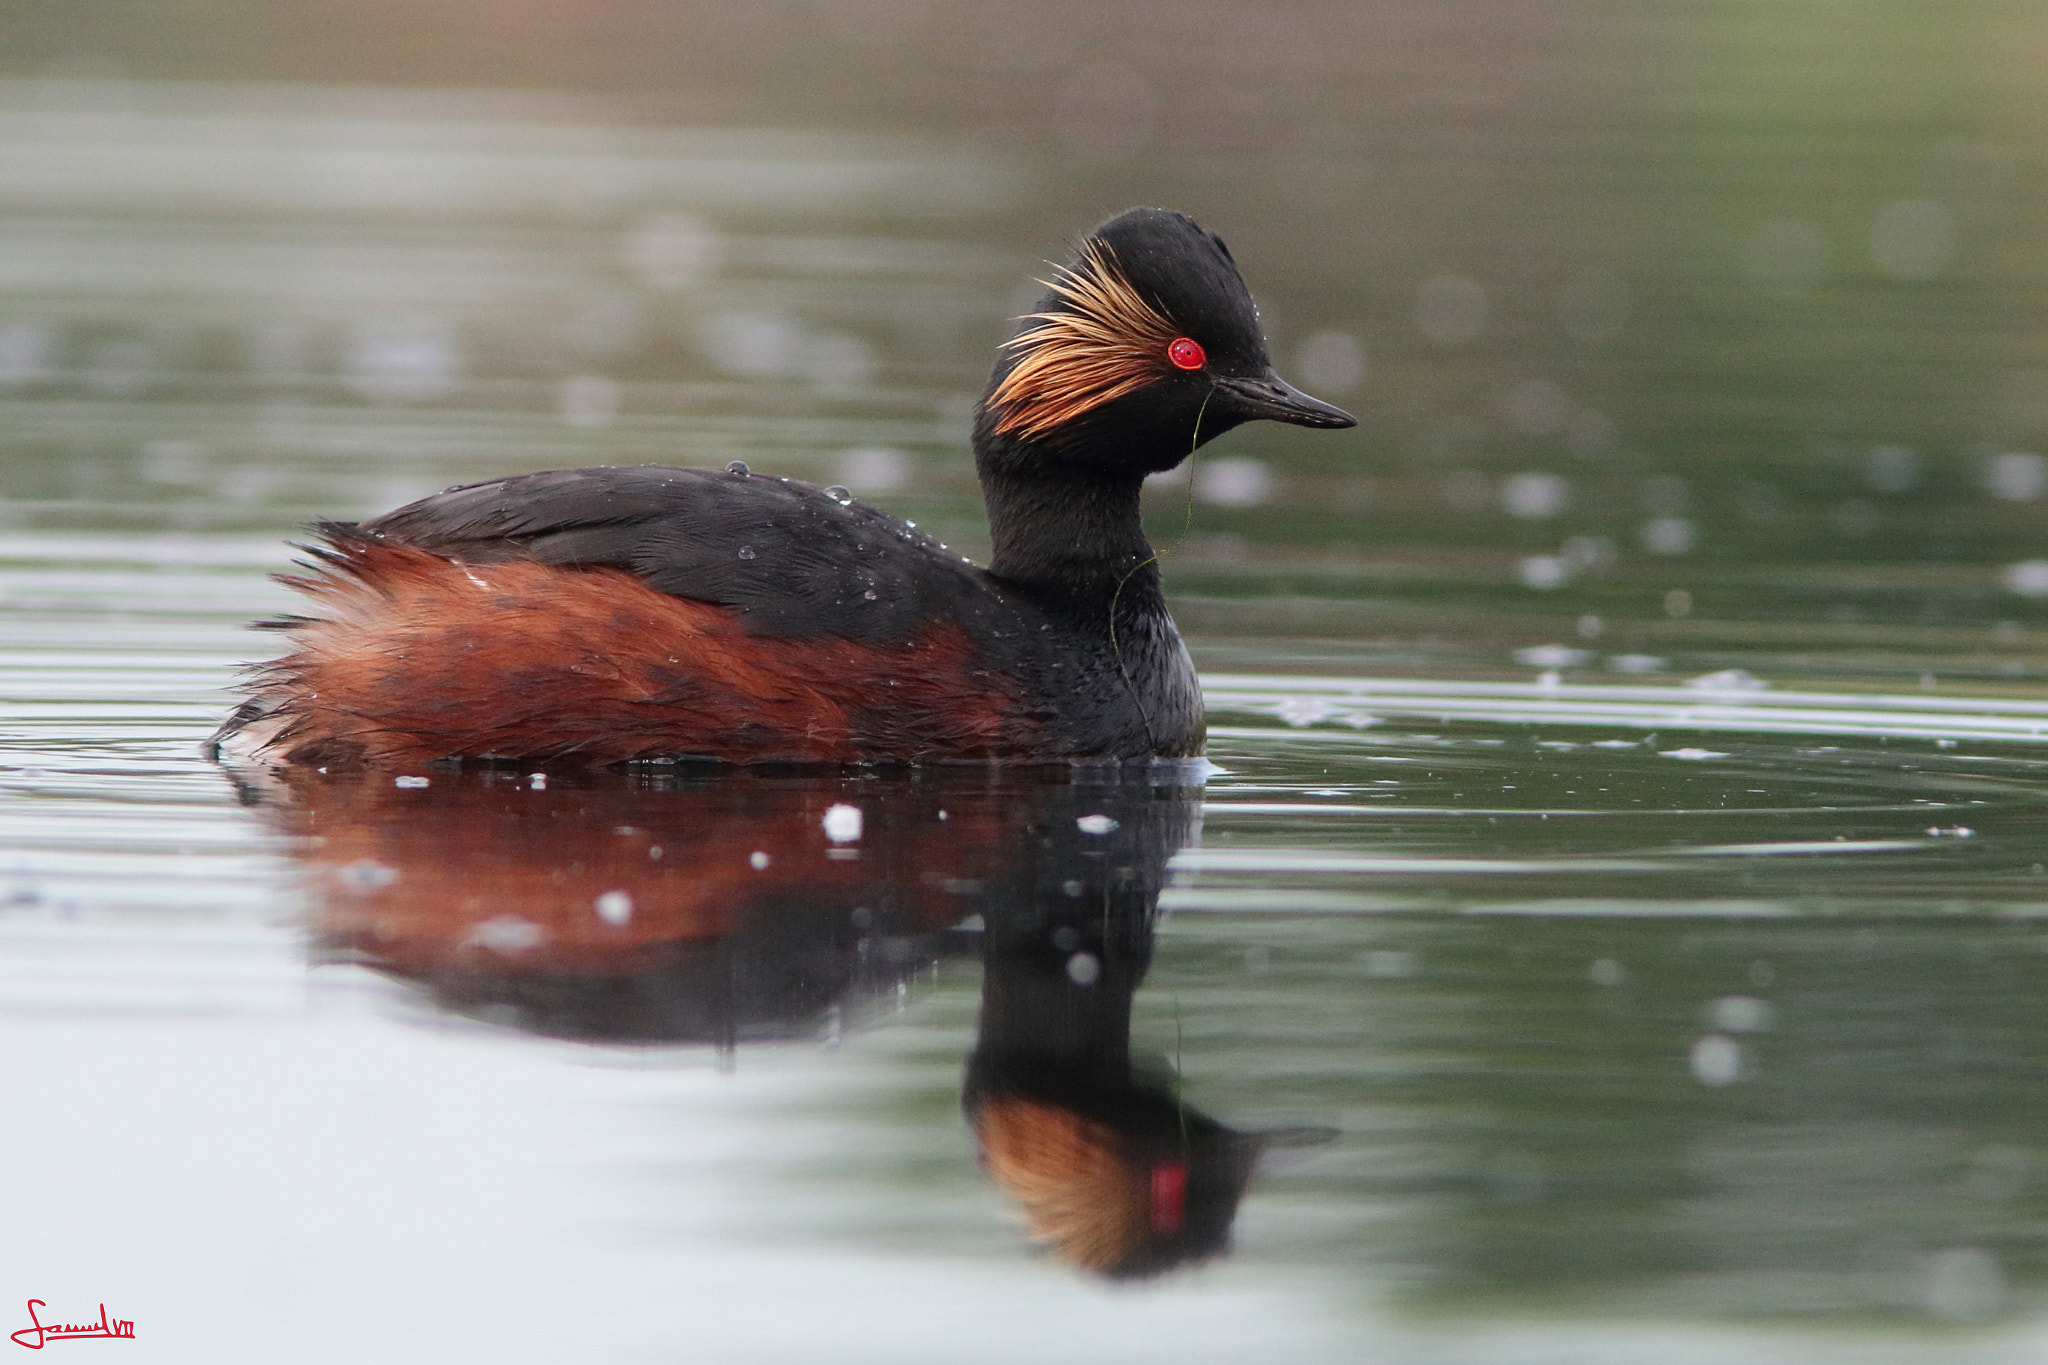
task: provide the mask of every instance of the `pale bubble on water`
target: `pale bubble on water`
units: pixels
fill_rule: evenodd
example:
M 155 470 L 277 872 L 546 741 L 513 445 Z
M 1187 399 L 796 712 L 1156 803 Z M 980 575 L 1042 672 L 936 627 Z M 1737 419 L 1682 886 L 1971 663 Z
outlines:
M 2030 560 L 2009 565 L 2004 573 L 2004 584 L 2009 591 L 2025 597 L 2048 597 L 2048 560 Z
M 1099 979 L 1101 972 L 1101 961 L 1094 954 L 1086 952 L 1075 952 L 1066 962 L 1066 975 L 1074 984 L 1085 987 L 1091 986 Z
M 1281 700 L 1275 710 L 1279 718 L 1289 725 L 1297 728 L 1307 726 L 1331 716 L 1337 709 L 1325 698 L 1309 696 L 1290 696 Z
M 1565 510 L 1570 500 L 1570 485 L 1568 480 L 1557 474 L 1542 472 L 1520 472 L 1509 476 L 1501 483 L 1499 495 L 1503 509 L 1516 518 L 1526 520 L 1543 520 L 1553 518 Z
M 836 471 L 840 484 L 851 489 L 863 491 L 885 491 L 897 489 L 909 482 L 912 469 L 911 459 L 905 451 L 888 447 L 859 447 L 842 452 L 836 459 Z
M 1248 457 L 1231 456 L 1214 459 L 1202 463 L 1197 470 L 1195 492 L 1200 501 L 1214 505 L 1232 507 L 1250 507 L 1265 503 L 1271 497 L 1273 481 L 1269 468 L 1263 461 Z
M 1582 666 L 1593 658 L 1592 651 L 1556 644 L 1546 644 L 1514 650 L 1512 657 L 1516 663 L 1526 667 L 1545 668 L 1565 668 Z
M 1726 1086 L 1739 1078 L 1742 1065 L 1741 1048 L 1734 1039 L 1718 1034 L 1709 1034 L 1697 1039 L 1690 1052 L 1689 1063 L 1692 1074 L 1701 1084 L 1717 1087 Z
M 1588 978 L 1594 985 L 1609 988 L 1621 985 L 1626 980 L 1626 970 L 1620 962 L 1610 957 L 1603 957 L 1593 961 L 1588 968 Z
M 2004 452 L 1992 456 L 1985 464 L 1983 479 L 1984 486 L 1994 497 L 2009 501 L 2031 501 L 2039 499 L 2048 489 L 2048 460 L 2039 454 L 2027 452 Z
M 1951 1322 L 1981 1322 L 1997 1316 L 2005 1309 L 2008 1293 L 2006 1277 L 1995 1255 L 1980 1247 L 1952 1247 L 1934 1251 L 1926 1259 L 1921 1289 L 1923 1302 L 1931 1315 Z
M 764 851 L 756 851 L 751 853 L 748 860 L 750 868 L 757 871 L 765 870 L 772 863 L 771 855 Z
M 1696 536 L 1694 522 L 1682 517 L 1657 517 L 1644 522 L 1640 531 L 1641 545 L 1650 553 L 1667 556 L 1683 555 L 1693 548 Z
M 423 775 L 402 775 L 394 778 L 394 786 L 398 788 L 411 789 L 428 788 L 431 784 L 431 779 Z
M 863 830 L 863 815 L 860 808 L 849 804 L 839 803 L 831 806 L 824 814 L 821 825 L 826 837 L 834 843 L 848 843 L 857 841 L 861 838 Z
M 1769 1004 L 1750 996 L 1727 996 L 1713 1000 L 1708 1010 L 1709 1022 L 1718 1031 L 1731 1034 L 1761 1032 L 1770 1028 L 1772 1014 Z
M 595 897 L 594 907 L 599 917 L 607 923 L 615 927 L 623 926 L 630 921 L 634 909 L 631 894 L 622 890 L 612 890 Z
M 1517 577 L 1523 585 L 1532 589 L 1546 591 L 1563 587 L 1571 578 L 1571 566 L 1559 556 L 1540 555 L 1522 558 L 1517 567 Z
M 1089 814 L 1077 818 L 1075 824 L 1081 832 L 1096 836 L 1105 835 L 1119 828 L 1119 822 L 1106 814 Z
M 1771 684 L 1743 668 L 1727 668 L 1688 678 L 1683 685 L 1694 690 L 1712 692 L 1755 692 L 1768 690 Z
M 1916 453 L 1907 447 L 1896 445 L 1882 445 L 1872 449 L 1865 458 L 1865 477 L 1870 486 L 1877 491 L 1889 493 L 1901 493 L 1910 490 L 1918 478 L 1919 462 Z
M 529 951 L 546 941 L 546 931 L 539 925 L 516 916 L 501 915 L 474 925 L 463 940 L 465 945 L 480 947 L 504 955 Z
M 718 314 L 706 322 L 699 341 L 708 361 L 723 372 L 738 378 L 771 378 L 788 376 L 795 368 L 797 354 L 802 342 L 801 328 L 792 320 L 775 314 L 736 311 Z

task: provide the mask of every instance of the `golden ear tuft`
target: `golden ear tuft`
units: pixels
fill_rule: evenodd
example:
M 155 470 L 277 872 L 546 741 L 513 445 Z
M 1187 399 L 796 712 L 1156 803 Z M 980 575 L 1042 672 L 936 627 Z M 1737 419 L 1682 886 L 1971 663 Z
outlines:
M 1117 1135 L 1108 1126 L 1062 1108 L 1013 1096 L 990 1098 L 974 1117 L 974 1125 L 992 1177 L 1003 1192 L 1020 1206 L 1031 1237 L 1071 1264 L 1100 1274 L 1111 1274 L 1145 1242 L 1150 1232 L 1151 1191 L 1147 1171 L 1124 1160 Z
M 990 397 L 1000 414 L 996 432 L 1040 436 L 1098 407 L 1144 387 L 1169 371 L 1168 350 L 1181 333 L 1125 279 L 1110 248 L 1097 238 L 1084 243 L 1077 262 L 1046 284 L 1067 306 L 1026 316 L 1038 324 L 1004 343 L 1020 357 Z

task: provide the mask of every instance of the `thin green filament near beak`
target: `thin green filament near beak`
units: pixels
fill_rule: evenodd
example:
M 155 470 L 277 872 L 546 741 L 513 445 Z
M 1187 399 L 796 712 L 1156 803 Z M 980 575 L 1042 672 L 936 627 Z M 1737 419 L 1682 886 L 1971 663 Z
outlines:
M 1129 673 L 1123 659 L 1117 633 L 1117 607 L 1124 587 L 1135 574 L 1148 566 L 1156 564 L 1166 555 L 1177 551 L 1191 532 L 1194 491 L 1194 461 L 1199 445 L 1200 425 L 1216 389 L 1212 386 L 1197 413 L 1190 445 L 1188 489 L 1183 528 L 1175 542 L 1164 550 L 1155 550 L 1151 556 L 1134 565 L 1119 579 L 1109 607 L 1109 634 L 1112 652 L 1123 680 L 1139 710 L 1149 743 L 1156 749 L 1157 742 L 1144 701 Z

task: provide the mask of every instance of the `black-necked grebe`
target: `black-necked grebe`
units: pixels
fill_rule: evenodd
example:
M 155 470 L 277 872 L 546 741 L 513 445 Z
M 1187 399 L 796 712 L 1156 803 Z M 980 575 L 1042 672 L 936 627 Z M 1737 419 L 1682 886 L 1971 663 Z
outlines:
M 273 623 L 292 633 L 294 652 L 257 670 L 248 699 L 213 739 L 218 755 L 271 762 L 400 766 L 468 756 L 595 763 L 691 756 L 738 762 L 893 762 L 1111 760 L 1197 755 L 1206 733 L 1195 673 L 1164 603 L 1155 555 L 1139 525 L 1144 477 L 1177 466 L 1204 442 L 1255 418 L 1330 429 L 1355 425 L 1349 414 L 1295 390 L 1273 373 L 1252 299 L 1224 243 L 1179 213 L 1140 207 L 1096 228 L 1004 347 L 977 415 L 973 441 L 994 541 L 990 567 L 978 568 L 906 523 L 830 490 L 754 473 L 650 466 L 533 473 L 457 488 L 359 524 L 323 523 L 311 573 L 284 580 L 315 600 L 316 614 Z

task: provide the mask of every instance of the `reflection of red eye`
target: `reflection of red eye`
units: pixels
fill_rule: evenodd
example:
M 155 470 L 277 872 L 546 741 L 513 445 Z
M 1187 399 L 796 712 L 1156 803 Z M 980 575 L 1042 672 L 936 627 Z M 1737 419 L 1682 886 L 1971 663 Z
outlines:
M 1202 346 L 1191 338 L 1181 337 L 1174 340 L 1167 349 L 1168 357 L 1172 364 L 1183 370 L 1197 370 L 1203 367 L 1206 362 L 1206 355 Z

